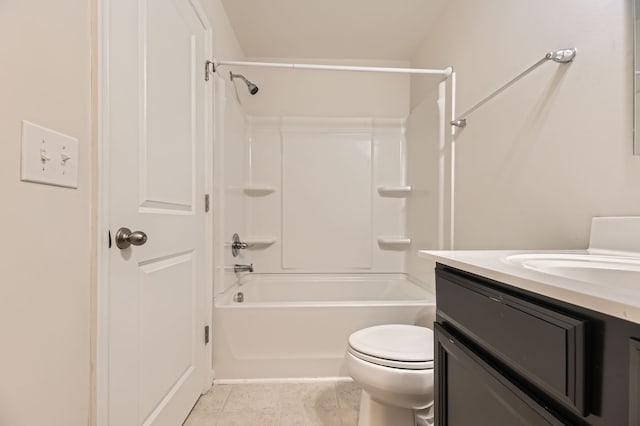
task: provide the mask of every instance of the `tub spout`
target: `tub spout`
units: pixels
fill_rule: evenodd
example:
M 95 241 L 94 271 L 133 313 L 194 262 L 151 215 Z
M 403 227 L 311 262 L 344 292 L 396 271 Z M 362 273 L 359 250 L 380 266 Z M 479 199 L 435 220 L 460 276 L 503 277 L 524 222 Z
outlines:
M 234 267 L 234 272 L 254 272 L 253 265 L 254 264 L 247 265 L 235 264 Z

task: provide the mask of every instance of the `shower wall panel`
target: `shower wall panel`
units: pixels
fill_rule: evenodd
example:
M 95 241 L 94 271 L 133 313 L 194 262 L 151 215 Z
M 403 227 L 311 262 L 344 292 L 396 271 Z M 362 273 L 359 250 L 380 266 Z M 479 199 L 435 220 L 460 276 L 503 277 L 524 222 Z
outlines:
M 407 255 L 407 272 L 420 282 L 435 290 L 435 284 L 432 277 L 435 264 L 423 258 L 417 256 L 417 250 L 437 249 L 442 248 L 440 240 L 442 236 L 439 232 L 439 226 L 441 211 L 439 204 L 439 164 L 437 90 L 412 111 L 407 121 L 407 150 L 408 154 L 407 171 L 408 176 L 413 185 L 412 197 L 407 202 L 407 231 L 415 245 L 416 249 Z
M 447 102 L 451 97 L 451 86 L 446 82 L 442 82 L 425 96 L 424 100 L 413 109 L 407 120 L 407 180 L 413 184 L 413 191 L 407 202 L 407 234 L 412 240 L 414 249 L 407 254 L 407 273 L 416 281 L 422 284 L 428 289 L 435 291 L 434 271 L 435 263 L 418 257 L 418 250 L 450 249 L 452 233 L 451 224 L 452 154 L 451 135 L 446 130 L 451 119 L 451 104 Z
M 248 241 L 256 243 L 250 248 L 257 272 L 404 272 L 406 247 L 379 246 L 377 238 L 405 236 L 405 198 L 381 197 L 378 186 L 405 184 L 404 119 L 322 118 L 278 118 L 252 117 L 249 156 L 249 179 L 245 186 L 264 190 L 247 193 Z
M 372 265 L 372 207 L 371 203 L 372 137 L 371 131 L 346 133 L 327 131 L 284 130 L 283 134 L 282 201 L 282 265 L 283 269 L 330 270 L 371 269 Z

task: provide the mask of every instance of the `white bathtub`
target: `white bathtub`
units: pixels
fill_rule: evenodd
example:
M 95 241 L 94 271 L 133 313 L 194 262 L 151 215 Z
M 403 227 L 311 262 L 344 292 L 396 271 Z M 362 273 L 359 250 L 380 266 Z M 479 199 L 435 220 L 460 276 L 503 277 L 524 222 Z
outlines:
M 435 313 L 435 296 L 412 282 L 403 274 L 355 274 L 345 275 L 277 274 L 249 274 L 241 284 L 233 287 L 216 298 L 214 312 L 214 367 L 216 382 L 253 379 L 316 378 L 347 376 L 343 363 L 348 336 L 356 330 L 374 325 L 394 323 L 418 324 L 431 327 Z M 245 300 L 241 303 L 234 301 L 241 291 Z

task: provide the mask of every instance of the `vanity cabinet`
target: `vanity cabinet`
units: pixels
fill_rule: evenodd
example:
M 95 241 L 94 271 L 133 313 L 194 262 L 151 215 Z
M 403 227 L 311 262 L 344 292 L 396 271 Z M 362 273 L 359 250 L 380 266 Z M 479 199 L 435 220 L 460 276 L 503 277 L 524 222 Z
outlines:
M 438 264 L 436 272 L 437 320 L 435 327 L 435 408 L 436 424 L 440 426 L 495 425 L 640 425 L 640 325 L 612 317 L 443 265 Z

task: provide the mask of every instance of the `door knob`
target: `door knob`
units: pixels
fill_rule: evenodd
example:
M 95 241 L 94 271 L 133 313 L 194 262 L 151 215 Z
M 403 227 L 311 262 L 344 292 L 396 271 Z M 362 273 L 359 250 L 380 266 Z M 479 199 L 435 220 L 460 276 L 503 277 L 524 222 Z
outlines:
M 143 231 L 138 231 L 132 232 L 129 228 L 123 227 L 116 232 L 115 239 L 117 247 L 121 249 L 126 249 L 132 245 L 136 246 L 140 246 L 145 244 L 147 240 L 147 236 Z

